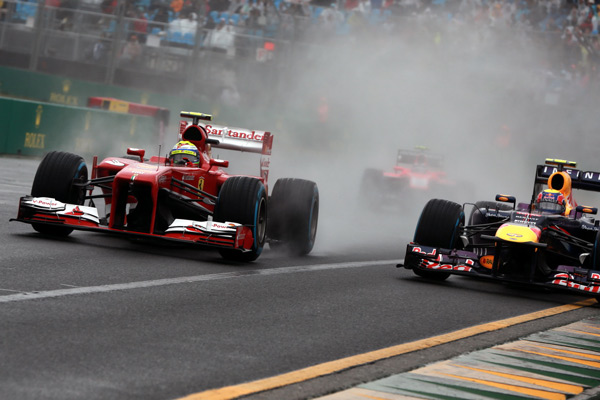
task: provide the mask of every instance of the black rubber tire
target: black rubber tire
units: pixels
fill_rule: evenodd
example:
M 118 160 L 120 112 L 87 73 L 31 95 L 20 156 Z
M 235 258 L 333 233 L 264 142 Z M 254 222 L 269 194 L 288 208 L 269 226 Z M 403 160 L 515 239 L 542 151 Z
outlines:
M 58 151 L 51 151 L 42 160 L 37 169 L 32 186 L 31 195 L 35 197 L 46 197 L 53 198 L 64 203 L 83 205 L 85 197 L 85 190 L 79 187 L 73 185 L 73 181 L 87 182 L 88 178 L 88 171 L 84 159 L 80 156 L 71 153 Z M 33 228 L 40 233 L 57 236 L 68 236 L 73 230 L 72 228 L 34 223 Z
M 499 210 L 503 211 L 508 210 L 512 210 L 513 207 L 509 204 L 493 201 L 477 201 L 474 206 L 469 217 L 468 221 L 468 225 L 477 225 L 484 224 L 489 222 L 487 218 L 483 214 L 477 210 L 481 208 L 487 208 L 491 210 Z M 485 242 L 480 237 L 480 233 L 471 237 L 471 244 L 481 244 Z
M 470 215 L 468 225 L 476 225 L 486 223 L 485 217 L 479 212 L 476 210 L 482 208 L 487 208 L 493 210 L 499 210 L 503 211 L 508 210 L 512 210 L 513 207 L 509 204 L 493 201 L 477 201 Z
M 584 266 L 592 270 L 596 270 L 596 271 L 600 270 L 600 231 L 596 233 L 593 250 L 584 264 Z
M 598 271 L 600 270 L 600 231 L 596 233 L 594 242 L 594 246 L 592 251 L 585 261 L 583 267 L 593 270 Z M 593 296 L 600 305 L 600 295 Z
M 269 202 L 269 213 L 268 234 L 271 248 L 285 250 L 288 254 L 297 256 L 306 255 L 311 252 L 315 243 L 318 223 L 319 209 L 319 191 L 316 183 L 312 181 L 292 178 L 284 178 L 276 180 Z
M 457 203 L 440 199 L 431 199 L 425 206 L 418 221 L 413 241 L 418 244 L 427 246 L 451 249 L 456 248 L 459 238 L 460 229 L 464 224 L 464 213 L 461 205 Z M 442 281 L 448 278 L 450 274 L 446 272 L 434 271 L 424 271 L 415 268 L 413 270 L 416 275 L 429 279 L 438 281 Z
M 248 262 L 256 260 L 260 255 L 263 249 L 266 238 L 267 218 L 267 197 L 265 188 L 262 182 L 258 179 L 250 177 L 240 176 L 235 176 L 226 180 L 220 189 L 218 199 L 215 207 L 214 218 L 215 221 L 223 222 L 227 221 L 239 223 L 249 227 L 252 231 L 254 240 L 251 250 L 247 252 L 233 249 L 222 249 L 219 251 L 222 257 L 229 260 Z

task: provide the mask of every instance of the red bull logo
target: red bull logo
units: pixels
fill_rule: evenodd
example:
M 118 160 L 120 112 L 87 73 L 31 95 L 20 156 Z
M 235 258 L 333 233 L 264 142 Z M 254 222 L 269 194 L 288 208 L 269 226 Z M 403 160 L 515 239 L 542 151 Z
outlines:
M 488 255 L 481 257 L 479 260 L 480 265 L 487 269 L 492 269 L 494 258 L 495 257 L 491 255 Z

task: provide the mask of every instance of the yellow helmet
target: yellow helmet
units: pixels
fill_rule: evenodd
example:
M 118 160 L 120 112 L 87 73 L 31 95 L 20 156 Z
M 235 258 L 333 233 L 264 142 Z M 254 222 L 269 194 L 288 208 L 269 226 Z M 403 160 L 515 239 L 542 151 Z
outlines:
M 188 141 L 180 141 L 174 146 L 169 154 L 169 159 L 172 165 L 179 165 L 192 166 L 199 167 L 200 163 L 200 153 L 195 145 Z

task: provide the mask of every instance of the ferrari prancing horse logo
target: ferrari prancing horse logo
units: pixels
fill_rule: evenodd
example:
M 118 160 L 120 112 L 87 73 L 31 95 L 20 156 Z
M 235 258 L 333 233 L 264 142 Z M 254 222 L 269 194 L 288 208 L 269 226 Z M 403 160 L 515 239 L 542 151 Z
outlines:
M 198 189 L 201 191 L 203 191 L 204 183 L 204 177 L 200 177 L 198 184 Z

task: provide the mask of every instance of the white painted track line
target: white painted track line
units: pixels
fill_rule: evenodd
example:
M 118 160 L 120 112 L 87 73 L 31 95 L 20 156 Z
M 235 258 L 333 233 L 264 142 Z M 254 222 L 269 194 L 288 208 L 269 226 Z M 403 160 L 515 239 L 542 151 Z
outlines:
M 106 285 L 73 288 L 34 292 L 26 292 L 15 294 L 0 296 L 0 303 L 4 303 L 62 297 L 74 295 L 101 293 L 179 284 L 235 278 L 247 277 L 261 275 L 272 275 L 337 269 L 354 268 L 392 264 L 396 264 L 402 260 L 374 260 L 370 261 L 352 262 L 294 266 L 271 269 L 255 270 L 249 270 L 212 274 L 153 280 Z

